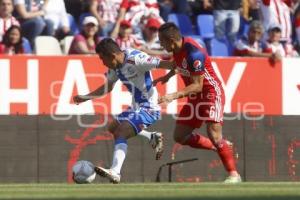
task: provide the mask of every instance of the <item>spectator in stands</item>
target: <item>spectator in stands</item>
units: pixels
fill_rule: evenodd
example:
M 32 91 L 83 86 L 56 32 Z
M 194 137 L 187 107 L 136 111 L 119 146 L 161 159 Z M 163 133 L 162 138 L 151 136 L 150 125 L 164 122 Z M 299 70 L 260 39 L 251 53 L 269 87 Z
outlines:
M 4 36 L 3 39 L 2 43 L 0 43 L 0 54 L 7 54 L 9 55 L 20 54 L 24 53 L 22 38 L 21 30 L 19 26 L 15 25 L 12 25 L 7 31 Z
M 130 22 L 126 20 L 122 20 L 121 22 L 117 22 L 115 26 L 115 31 L 111 34 L 111 36 L 116 42 L 120 47 L 123 51 L 124 50 L 128 48 L 133 48 L 140 49 L 141 47 L 141 41 L 139 41 L 133 33 L 133 31 L 132 26 Z M 118 34 L 116 35 L 113 33 L 118 30 Z
M 159 8 L 160 15 L 164 21 L 168 21 L 168 16 L 171 12 L 172 14 L 173 6 L 173 1 L 171 0 L 158 0 Z
M 45 7 L 45 11 L 46 13 L 44 17 L 45 19 L 49 20 L 53 23 L 53 27 L 55 32 L 55 36 L 59 39 L 63 39 L 64 37 L 65 36 L 70 34 L 70 24 L 66 10 L 65 4 L 63 0 L 48 0 L 48 2 Z
M 68 13 L 70 13 L 75 19 L 75 21 L 79 21 L 80 14 L 81 15 L 83 12 L 87 12 L 88 10 L 86 8 L 87 1 L 85 0 L 64 0 L 67 12 Z
M 97 18 L 98 21 L 100 26 L 100 30 L 101 36 L 105 37 L 109 36 L 113 29 L 116 22 L 116 21 L 122 0 L 90 0 L 90 13 Z
M 264 31 L 262 23 L 259 21 L 253 21 L 250 25 L 248 35 L 248 37 L 244 37 L 239 40 L 235 43 L 234 55 L 237 56 L 259 57 L 267 57 L 271 59 L 272 61 L 276 61 L 281 59 L 281 55 L 277 52 L 273 53 L 271 48 L 268 48 L 267 44 L 261 42 L 262 36 Z
M 173 0 L 174 7 L 173 10 L 175 13 L 186 14 L 187 16 L 190 12 L 190 8 L 189 5 L 188 0 Z
M 213 0 L 213 4 L 214 8 L 213 12 L 214 16 L 215 28 L 215 32 L 216 38 L 221 39 L 223 39 L 226 34 L 231 45 L 232 43 L 233 45 L 237 38 L 237 34 L 239 30 L 240 22 L 240 14 L 239 10 L 241 6 L 241 0 Z M 206 0 L 204 1 L 208 1 L 210 0 Z
M 82 25 L 82 29 L 81 33 L 75 36 L 72 42 L 70 47 L 69 54 L 95 54 L 95 49 L 97 44 L 100 40 L 99 36 L 98 35 L 98 26 L 99 26 L 98 22 L 96 18 L 92 16 L 88 16 L 84 18 Z
M 12 16 L 13 10 L 13 4 L 12 0 L 0 0 L 0 42 L 1 42 L 6 31 L 13 25 L 19 25 L 19 23 L 16 19 L 16 18 Z
M 159 21 L 163 22 L 163 19 L 160 17 L 159 12 L 159 6 L 157 2 L 157 0 L 146 0 L 142 1 L 138 0 L 123 0 L 120 6 L 119 14 L 116 23 L 120 23 L 122 20 L 126 20 L 130 22 L 133 29 L 133 32 L 136 33 L 141 32 L 141 28 L 140 25 L 145 23 L 143 21 L 150 17 L 156 18 L 160 20 Z M 116 35 L 118 32 L 115 27 L 112 32 L 113 35 Z
M 45 0 L 44 4 L 43 5 L 37 4 L 32 0 L 14 0 L 14 2 L 16 13 L 18 18 L 21 23 L 21 27 L 23 35 L 30 41 L 32 45 L 33 45 L 35 37 L 36 37 L 43 34 L 44 35 L 52 35 L 54 34 L 53 23 L 49 20 L 42 18 L 45 14 L 45 7 L 47 4 L 47 0 Z
M 243 0 L 247 2 L 248 2 L 248 18 L 245 18 L 249 21 L 258 20 L 260 20 L 260 11 L 259 0 Z
M 141 40 L 141 46 L 142 46 L 141 50 L 151 55 L 156 56 L 163 57 L 167 57 L 169 54 L 163 50 L 163 49 L 160 44 L 158 37 L 158 30 L 161 25 L 159 21 L 155 18 L 149 18 L 147 21 L 147 22 L 143 29 L 141 38 L 138 38 L 140 42 Z
M 280 41 L 281 37 L 281 34 L 282 30 L 280 25 L 277 24 L 271 25 L 268 31 L 268 38 L 267 42 L 268 48 L 272 49 L 272 53 L 276 53 L 280 54 L 281 57 L 293 57 L 297 56 L 297 52 L 293 49 L 293 47 L 290 43 L 286 43 L 282 44 Z
M 160 15 L 164 21 L 168 21 L 168 15 L 171 13 L 183 14 L 187 15 L 191 15 L 191 11 L 194 12 L 194 8 L 199 5 L 197 4 L 199 3 L 201 5 L 203 0 L 196 0 L 198 1 L 190 0 L 157 0 L 159 7 Z
M 211 0 L 207 1 L 203 0 L 199 0 L 197 1 L 189 1 L 189 5 L 193 14 L 193 16 L 191 17 L 195 18 L 198 16 L 196 15 L 205 14 L 212 14 L 212 9 L 213 7 L 212 2 Z
M 291 42 L 291 37 L 292 31 L 290 14 L 290 10 L 288 6 L 284 0 L 260 0 L 261 2 L 260 8 L 261 10 L 262 17 L 263 23 L 265 30 L 269 30 L 270 26 L 273 24 L 278 24 L 281 26 L 282 32 L 281 41 L 284 41 Z M 267 38 L 267 32 L 263 37 Z
M 294 23 L 295 31 L 296 47 L 298 51 L 299 55 L 300 53 L 300 3 L 299 1 L 297 5 L 294 6 L 296 7 L 295 12 L 295 19 Z

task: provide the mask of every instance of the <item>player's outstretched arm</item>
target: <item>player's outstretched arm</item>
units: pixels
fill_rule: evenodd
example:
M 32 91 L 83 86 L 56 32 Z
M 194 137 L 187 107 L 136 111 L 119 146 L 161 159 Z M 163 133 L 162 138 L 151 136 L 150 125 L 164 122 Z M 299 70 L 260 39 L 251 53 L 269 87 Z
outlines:
M 176 74 L 176 70 L 171 70 L 169 73 L 164 76 L 160 77 L 159 78 L 154 80 L 153 83 L 154 87 L 155 86 L 160 82 L 162 83 L 160 84 L 166 84 L 164 83 L 168 82 L 169 79 Z
M 192 83 L 183 89 L 179 91 L 174 93 L 168 94 L 164 96 L 159 97 L 158 102 L 160 104 L 165 103 L 169 103 L 176 99 L 177 99 L 193 95 L 195 95 L 203 90 L 203 85 L 204 75 L 193 75 L 195 76 L 191 76 L 192 82 Z
M 100 97 L 112 91 L 112 90 L 114 86 L 114 82 L 107 81 L 106 83 L 95 90 L 86 95 L 77 95 L 73 97 L 73 99 L 74 103 L 79 104 L 88 100 L 92 100 L 92 99 Z
M 161 60 L 158 66 L 157 67 L 157 68 L 168 69 L 172 70 L 176 68 L 176 63 L 171 61 Z

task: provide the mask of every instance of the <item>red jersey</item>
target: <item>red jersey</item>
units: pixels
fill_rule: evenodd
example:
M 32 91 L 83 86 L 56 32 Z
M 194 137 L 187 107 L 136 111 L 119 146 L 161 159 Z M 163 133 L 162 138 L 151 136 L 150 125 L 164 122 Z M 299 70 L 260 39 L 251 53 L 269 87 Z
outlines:
M 195 41 L 191 38 L 187 37 L 183 37 L 183 45 L 181 51 L 178 53 L 174 54 L 174 59 L 177 65 L 177 69 L 183 80 L 186 86 L 192 84 L 191 75 L 204 75 L 204 79 L 202 92 L 197 95 L 201 98 L 209 98 L 207 94 L 215 96 L 224 96 L 223 88 L 221 82 L 217 76 L 212 66 L 210 58 L 207 54 L 205 49 L 204 49 Z

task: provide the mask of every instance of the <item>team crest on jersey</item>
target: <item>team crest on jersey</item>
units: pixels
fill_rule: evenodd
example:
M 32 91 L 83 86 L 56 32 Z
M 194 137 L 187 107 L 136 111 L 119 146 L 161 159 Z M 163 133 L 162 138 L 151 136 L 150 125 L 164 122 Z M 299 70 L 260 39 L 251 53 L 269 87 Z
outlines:
M 195 60 L 193 64 L 194 69 L 196 70 L 200 70 L 201 68 L 202 63 L 201 62 L 200 60 Z
M 140 54 L 137 56 L 141 59 L 145 58 L 147 56 L 144 54 Z
M 152 63 L 155 58 L 154 57 L 150 57 L 147 59 L 147 63 Z
M 182 67 L 185 69 L 187 69 L 187 62 L 185 58 L 184 58 L 182 62 Z

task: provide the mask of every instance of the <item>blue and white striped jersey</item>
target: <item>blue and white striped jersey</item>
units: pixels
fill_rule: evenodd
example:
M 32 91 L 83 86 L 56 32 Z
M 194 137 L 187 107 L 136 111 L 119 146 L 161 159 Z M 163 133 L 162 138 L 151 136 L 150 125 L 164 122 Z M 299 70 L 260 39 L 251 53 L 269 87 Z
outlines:
M 125 55 L 125 59 L 123 65 L 119 68 L 115 70 L 109 69 L 106 75 L 108 80 L 108 81 L 115 82 L 120 79 L 127 88 L 132 95 L 132 108 L 137 109 L 142 107 L 156 110 L 160 110 L 160 106 L 157 103 L 158 97 L 158 93 L 156 89 L 152 84 L 153 79 L 150 70 L 157 67 L 160 62 L 159 58 L 152 57 L 145 53 L 141 51 L 134 49 L 127 49 L 124 51 Z

